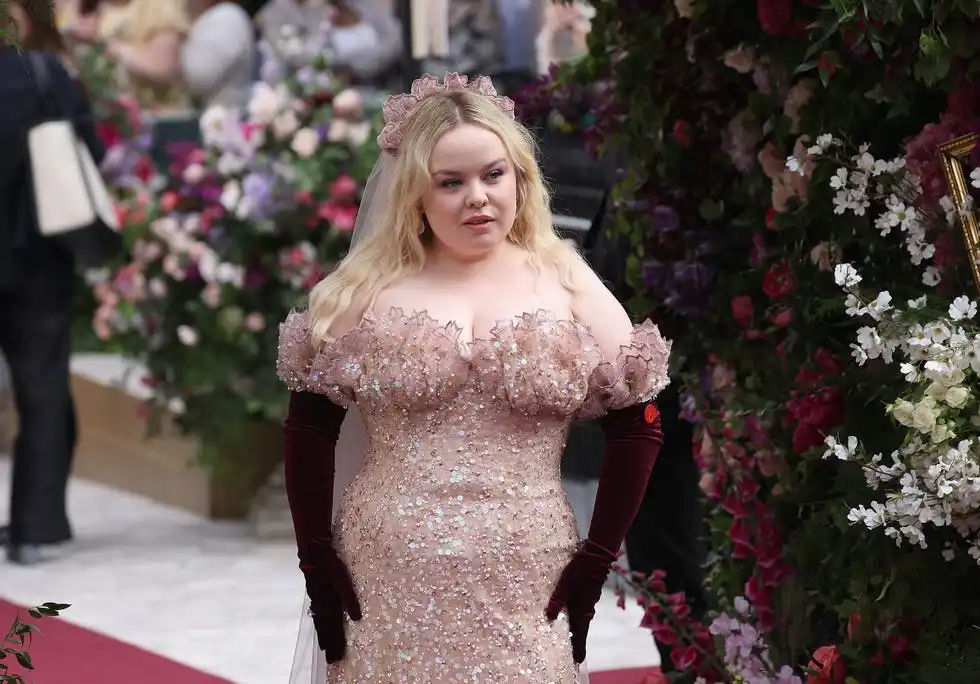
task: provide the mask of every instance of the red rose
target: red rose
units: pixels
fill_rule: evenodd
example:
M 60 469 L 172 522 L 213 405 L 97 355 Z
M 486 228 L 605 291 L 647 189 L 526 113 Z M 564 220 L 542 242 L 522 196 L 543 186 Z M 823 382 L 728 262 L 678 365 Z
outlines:
M 699 650 L 693 645 L 684 646 L 678 645 L 671 650 L 671 657 L 674 664 L 680 671 L 690 671 L 699 659 Z
M 793 276 L 792 268 L 785 259 L 772 265 L 763 278 L 762 288 L 765 294 L 771 298 L 775 299 L 784 297 L 792 293 L 795 289 L 795 280 Z
M 106 121 L 97 121 L 94 125 L 97 136 L 106 148 L 110 148 L 122 141 L 122 136 L 118 128 L 114 123 Z
M 814 652 L 809 666 L 811 670 L 816 670 L 817 674 L 808 675 L 806 679 L 807 684 L 844 684 L 844 680 L 847 675 L 843 659 L 840 654 L 840 649 L 836 646 L 822 646 Z
M 732 299 L 731 304 L 731 309 L 733 316 L 741 327 L 748 327 L 754 315 L 754 308 L 753 303 L 750 297 L 745 295 L 741 295 Z
M 786 36 L 790 34 L 793 28 L 793 24 L 791 16 L 791 0 L 757 0 L 757 11 L 761 27 L 767 33 L 773 36 Z

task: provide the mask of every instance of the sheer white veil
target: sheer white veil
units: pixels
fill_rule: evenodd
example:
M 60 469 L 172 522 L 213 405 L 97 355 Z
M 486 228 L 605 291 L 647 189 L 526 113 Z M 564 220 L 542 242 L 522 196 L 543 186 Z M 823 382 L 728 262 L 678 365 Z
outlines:
M 481 77 L 469 83 L 465 77 L 447 73 L 443 84 L 431 75 L 425 75 L 414 82 L 410 93 L 389 97 L 383 107 L 386 125 L 379 137 L 381 151 L 362 193 L 351 241 L 351 250 L 356 250 L 358 244 L 379 227 L 390 199 L 397 147 L 401 140 L 399 125 L 411 110 L 412 106 L 428 94 L 456 89 L 467 89 L 482 94 L 513 115 L 514 104 L 509 98 L 498 96 L 488 77 Z M 345 492 L 364 464 L 370 449 L 370 442 L 362 415 L 352 401 L 342 425 L 335 453 L 335 475 L 331 519 L 335 520 Z M 310 613 L 310 601 L 305 591 L 296 646 L 288 684 L 324 684 L 328 681 L 326 659 L 318 644 L 315 629 Z M 579 670 L 578 684 L 588 684 L 587 668 L 583 662 Z
M 335 520 L 343 495 L 365 462 L 370 443 L 362 416 L 355 403 L 351 403 L 342 425 L 335 453 L 335 475 L 331 519 Z M 394 156 L 386 151 L 382 151 L 366 183 L 359 206 L 351 241 L 351 250 L 376 228 L 382 217 L 390 195 Z M 314 626 L 310 613 L 310 601 L 304 590 L 304 597 L 298 635 L 289 684 L 323 684 L 326 680 L 326 660 L 318 644 Z

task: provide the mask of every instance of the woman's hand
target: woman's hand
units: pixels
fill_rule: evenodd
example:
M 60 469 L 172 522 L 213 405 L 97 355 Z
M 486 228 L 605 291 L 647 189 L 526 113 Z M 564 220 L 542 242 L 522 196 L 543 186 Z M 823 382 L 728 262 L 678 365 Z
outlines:
M 557 583 L 546 609 L 546 618 L 550 621 L 554 621 L 562 610 L 567 613 L 574 661 L 579 664 L 585 661 L 587 638 L 590 625 L 595 613 L 595 608 L 601 597 L 603 585 L 617 556 L 587 540 L 585 540 L 566 566 Z
M 350 573 L 346 565 L 330 546 L 326 549 L 317 571 L 306 574 L 307 591 L 311 601 L 310 607 L 320 649 L 324 652 L 325 658 L 331 664 L 342 660 L 346 653 L 345 614 L 353 621 L 359 621 L 363 616 Z

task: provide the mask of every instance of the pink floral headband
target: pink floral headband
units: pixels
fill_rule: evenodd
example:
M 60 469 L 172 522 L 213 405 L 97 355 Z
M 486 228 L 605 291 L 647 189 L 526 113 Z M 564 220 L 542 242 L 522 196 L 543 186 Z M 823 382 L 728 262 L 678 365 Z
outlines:
M 383 116 L 385 125 L 378 137 L 378 143 L 381 149 L 394 155 L 402 142 L 401 126 L 418 104 L 426 97 L 437 94 L 455 92 L 470 92 L 484 96 L 502 110 L 509 118 L 514 119 L 515 104 L 510 98 L 498 95 L 489 77 L 481 76 L 470 82 L 466 76 L 455 73 L 447 73 L 443 82 L 433 75 L 426 74 L 413 82 L 410 92 L 388 97 L 383 104 Z

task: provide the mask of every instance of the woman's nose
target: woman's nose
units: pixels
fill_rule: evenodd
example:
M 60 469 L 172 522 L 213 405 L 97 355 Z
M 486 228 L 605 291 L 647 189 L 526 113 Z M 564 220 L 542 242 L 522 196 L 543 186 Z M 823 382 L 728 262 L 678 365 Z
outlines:
M 486 193 L 482 186 L 483 185 L 471 186 L 470 192 L 467 198 L 467 206 L 475 208 L 480 208 L 488 204 L 488 198 Z

